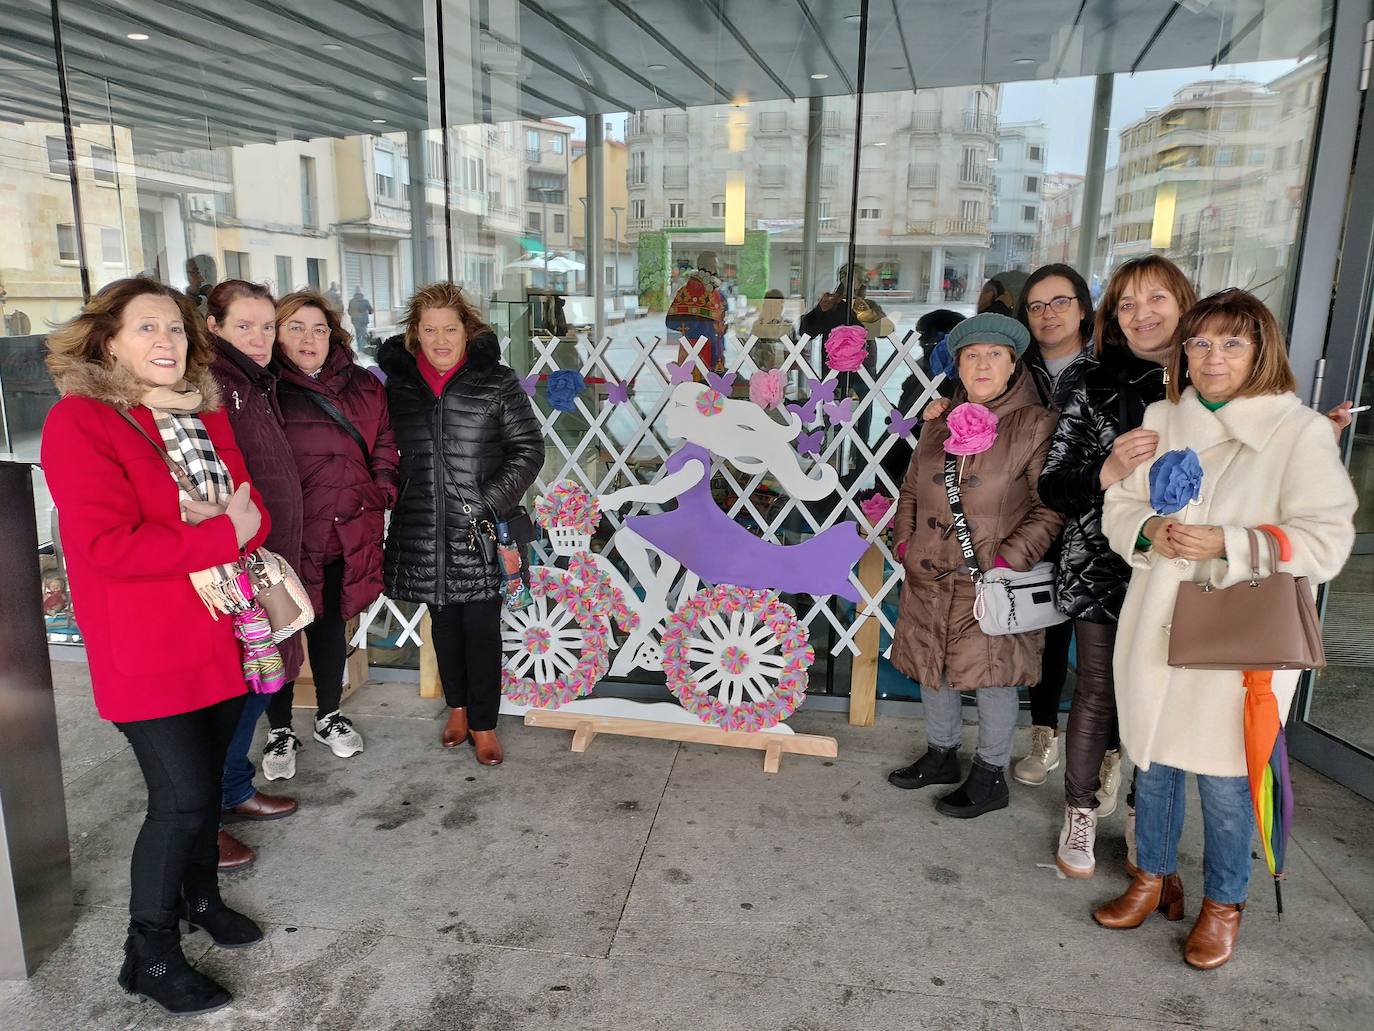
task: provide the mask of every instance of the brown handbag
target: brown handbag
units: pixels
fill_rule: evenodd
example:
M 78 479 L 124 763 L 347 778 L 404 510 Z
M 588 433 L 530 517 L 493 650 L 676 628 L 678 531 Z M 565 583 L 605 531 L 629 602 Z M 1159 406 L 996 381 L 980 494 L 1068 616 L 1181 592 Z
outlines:
M 1271 575 L 1260 577 L 1258 531 L 1247 529 L 1250 545 L 1250 580 L 1220 590 L 1209 583 L 1180 583 L 1169 631 L 1168 666 L 1179 668 L 1222 670 L 1271 670 L 1323 668 L 1326 663 L 1320 623 L 1308 579 L 1279 571 L 1280 545 L 1274 534 L 1264 531 L 1271 555 Z

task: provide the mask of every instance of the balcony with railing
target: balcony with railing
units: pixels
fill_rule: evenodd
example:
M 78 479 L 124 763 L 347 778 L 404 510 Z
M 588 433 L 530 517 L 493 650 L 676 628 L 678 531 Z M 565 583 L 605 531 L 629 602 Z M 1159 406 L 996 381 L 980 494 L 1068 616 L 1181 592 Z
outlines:
M 848 131 L 848 120 L 840 111 L 823 111 L 822 129 L 824 133 L 837 134 Z
M 938 186 L 938 165 L 932 164 L 911 164 L 908 169 L 907 184 L 909 188 L 933 188 Z
M 990 180 L 990 175 L 987 165 L 967 165 L 961 166 L 959 174 L 959 181 L 961 185 L 969 185 L 980 186 L 987 185 Z
M 961 125 L 963 132 L 993 136 L 997 131 L 997 119 L 995 115 L 988 113 L 969 111 L 964 111 L 962 117 Z
M 954 236 L 966 236 L 986 238 L 989 232 L 989 222 L 985 219 L 944 218 L 946 219 L 916 219 L 907 221 L 907 234 L 913 236 L 947 237 Z
M 912 132 L 929 134 L 940 133 L 942 124 L 941 113 L 937 111 L 919 111 L 912 114 L 910 126 Z
M 232 170 L 229 154 L 226 149 L 203 149 L 138 154 L 135 159 L 136 174 L 141 178 L 161 180 L 168 176 L 188 178 L 203 183 L 208 181 L 224 185 L 232 185 Z
M 688 116 L 684 113 L 664 115 L 664 135 L 668 138 L 685 138 L 688 134 Z
M 628 218 L 626 225 L 628 233 L 635 233 L 652 231 L 654 227 L 654 219 L 651 217 Z
M 672 228 L 685 228 L 688 224 L 688 220 L 684 217 L 667 217 L 663 219 L 663 226 L 665 229 Z
M 765 111 L 760 114 L 758 122 L 758 129 L 760 133 L 772 134 L 785 133 L 788 129 L 788 114 L 784 111 Z
M 627 138 L 632 138 L 644 135 L 646 131 L 646 120 L 643 113 L 632 113 L 627 117 L 626 128 L 626 132 Z

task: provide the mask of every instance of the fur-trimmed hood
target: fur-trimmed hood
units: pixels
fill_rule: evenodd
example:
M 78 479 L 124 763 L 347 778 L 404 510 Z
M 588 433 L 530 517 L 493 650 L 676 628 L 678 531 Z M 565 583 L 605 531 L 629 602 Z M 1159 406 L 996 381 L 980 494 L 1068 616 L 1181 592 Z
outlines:
M 60 395 L 86 397 L 114 406 L 136 406 L 141 404 L 146 388 L 134 375 L 118 365 L 107 366 L 99 362 L 87 361 L 72 364 L 52 375 Z M 202 404 L 196 411 L 217 411 L 222 403 L 220 389 L 208 369 L 194 370 L 189 369 L 186 382 L 199 389 L 202 395 Z

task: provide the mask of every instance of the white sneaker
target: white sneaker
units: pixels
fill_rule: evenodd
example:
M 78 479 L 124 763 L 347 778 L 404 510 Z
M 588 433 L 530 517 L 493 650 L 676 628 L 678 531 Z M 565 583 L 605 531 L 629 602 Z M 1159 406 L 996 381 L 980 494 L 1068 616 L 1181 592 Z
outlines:
M 1118 793 L 1121 776 L 1121 756 L 1119 750 L 1110 750 L 1105 753 L 1100 772 L 1100 786 L 1096 794 L 1099 805 L 1096 813 L 1099 818 L 1104 818 L 1114 813 L 1118 803 Z
M 315 721 L 315 731 L 313 736 L 316 741 L 326 745 L 340 758 L 349 758 L 363 750 L 364 746 L 362 736 L 353 726 L 350 720 L 336 709 L 321 719 Z
M 1136 836 L 1136 807 L 1128 805 L 1125 826 L 1125 839 L 1127 851 L 1127 863 L 1130 871 L 1134 874 L 1138 869 L 1138 856 Z
M 1066 805 L 1064 822 L 1059 838 L 1059 845 L 1056 857 L 1056 866 L 1068 877 L 1079 879 L 1091 878 L 1095 870 L 1094 848 L 1097 824 L 1097 813 L 1089 808 L 1080 808 Z
M 291 728 L 277 728 L 271 730 L 264 747 L 262 765 L 263 775 L 267 780 L 290 779 L 296 775 L 296 761 L 295 752 L 303 747 Z
M 1013 777 L 1019 783 L 1030 786 L 1038 786 L 1044 783 L 1049 772 L 1060 766 L 1060 741 L 1056 728 L 1037 726 L 1032 727 L 1032 742 L 1029 754 L 1013 766 Z

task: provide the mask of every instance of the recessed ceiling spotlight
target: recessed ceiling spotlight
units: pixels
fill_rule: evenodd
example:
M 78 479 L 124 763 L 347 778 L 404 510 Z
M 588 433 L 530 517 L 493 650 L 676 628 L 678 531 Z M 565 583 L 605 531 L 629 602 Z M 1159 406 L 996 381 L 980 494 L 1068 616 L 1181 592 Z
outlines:
M 134 41 L 146 41 L 150 38 L 148 34 L 140 32 L 132 32 L 127 34 L 127 39 Z
M 811 74 L 810 78 L 814 80 L 825 80 L 829 77 L 827 73 L 818 72 Z
M 387 120 L 380 118 L 373 118 L 371 120 L 373 124 L 387 124 Z
M 887 145 L 887 141 L 877 141 L 872 144 L 875 147 L 883 147 Z
M 668 66 L 660 63 L 654 63 L 646 66 L 647 70 L 655 72 L 667 71 Z
M 256 92 L 256 87 L 241 87 L 241 92 L 248 93 L 252 93 Z
M 844 21 L 854 23 L 862 21 L 862 14 L 856 14 L 858 13 L 844 16 Z
M 1014 59 L 1013 64 L 1018 65 L 1028 65 L 1035 64 L 1036 62 L 1035 58 L 1025 57 Z
M 427 77 L 422 75 L 411 76 L 411 81 L 418 82 L 423 82 L 427 81 Z
M 337 43 L 322 43 L 322 49 L 328 51 L 339 51 L 343 49 L 342 45 Z

